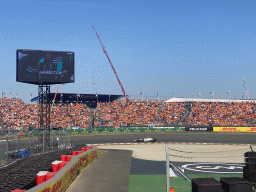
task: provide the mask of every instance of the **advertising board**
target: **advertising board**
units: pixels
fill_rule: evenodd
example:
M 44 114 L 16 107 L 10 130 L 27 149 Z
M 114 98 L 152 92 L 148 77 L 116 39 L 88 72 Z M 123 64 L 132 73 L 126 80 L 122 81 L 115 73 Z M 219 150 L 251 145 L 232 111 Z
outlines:
M 213 127 L 213 131 L 216 132 L 256 132 L 256 127 Z
M 77 176 L 80 170 L 90 164 L 94 159 L 98 158 L 98 149 L 94 149 L 93 151 L 79 157 L 77 162 L 73 164 L 71 168 L 67 170 L 61 178 L 55 182 L 40 190 L 36 190 L 39 192 L 61 192 L 66 191 L 66 190 L 74 180 Z
M 74 52 L 54 51 L 33 50 L 21 49 L 16 50 L 16 81 L 21 82 L 33 84 L 51 84 L 70 83 L 74 83 Z
M 185 128 L 185 131 L 213 131 L 213 127 L 204 127 L 206 128 L 200 127 L 196 127 L 192 128 L 193 127 L 189 128 Z

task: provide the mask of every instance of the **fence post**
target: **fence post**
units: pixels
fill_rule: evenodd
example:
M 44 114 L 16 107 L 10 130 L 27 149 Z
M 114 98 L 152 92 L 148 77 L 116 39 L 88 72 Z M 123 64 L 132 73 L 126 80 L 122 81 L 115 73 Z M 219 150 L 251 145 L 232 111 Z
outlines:
M 9 164 L 9 151 L 8 138 L 11 133 L 9 132 L 6 136 L 6 148 L 7 160 L 6 164 Z
M 68 133 L 68 144 L 70 147 L 70 137 Z
M 8 147 L 8 134 L 6 137 L 6 149 L 7 159 L 6 164 L 10 163 L 9 162 L 9 158 Z
M 169 156 L 168 145 L 166 145 L 166 166 L 167 180 L 167 192 L 169 192 L 170 188 L 169 183 L 169 175 L 170 177 L 169 170 L 170 172 L 169 165 Z
M 53 145 L 54 135 L 54 131 L 52 131 L 52 152 L 53 150 Z
M 66 146 L 67 136 L 65 136 L 64 141 L 65 148 L 66 150 Z M 63 129 L 63 133 L 67 135 L 67 134 Z
M 17 135 L 17 145 L 18 143 L 17 147 L 18 159 L 19 157 L 19 147 L 20 149 L 19 144 L 19 132 Z
M 58 148 L 59 150 L 60 139 L 61 131 L 59 131 L 59 138 L 57 138 L 58 142 Z
M 35 130 L 33 130 L 29 132 L 29 136 L 30 144 L 30 155 L 32 155 L 32 143 L 31 138 L 32 132 Z
M 43 154 L 45 151 L 45 138 L 44 135 L 45 137 L 45 132 L 47 131 L 43 131 Z
M 19 138 L 20 133 L 24 131 L 22 129 L 19 133 L 18 131 L 17 137 L 17 141 L 18 145 L 17 149 L 18 155 L 18 159 L 19 157 L 19 151 L 20 147 Z

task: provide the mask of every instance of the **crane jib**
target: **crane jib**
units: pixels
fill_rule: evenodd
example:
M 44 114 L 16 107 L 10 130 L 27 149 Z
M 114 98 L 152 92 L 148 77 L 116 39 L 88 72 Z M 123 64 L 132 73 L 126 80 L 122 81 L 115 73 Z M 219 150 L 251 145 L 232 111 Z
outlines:
M 119 78 L 114 68 L 114 66 L 113 66 L 111 61 L 110 58 L 109 58 L 104 46 L 103 45 L 100 39 L 100 37 L 99 37 L 97 32 L 95 28 L 93 27 L 95 26 L 92 26 L 95 31 L 98 38 L 100 42 L 104 53 L 106 54 L 107 58 L 108 59 L 111 66 L 117 79 L 120 86 L 122 90 L 124 95 L 125 95 L 127 103 L 129 103 L 129 101 L 128 97 L 125 92 L 121 82 L 119 79 Z

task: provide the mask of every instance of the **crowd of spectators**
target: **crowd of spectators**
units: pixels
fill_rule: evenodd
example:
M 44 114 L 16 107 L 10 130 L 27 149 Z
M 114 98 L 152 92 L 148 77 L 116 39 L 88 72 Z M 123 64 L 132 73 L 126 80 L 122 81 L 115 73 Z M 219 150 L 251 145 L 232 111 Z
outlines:
M 181 119 L 182 115 L 186 110 L 184 107 L 183 103 L 166 103 L 162 101 L 132 101 L 128 104 L 124 101 L 117 101 L 110 104 L 108 103 L 102 103 L 98 104 L 97 108 L 99 112 L 95 114 L 99 122 L 105 122 L 104 126 L 111 126 L 115 127 L 124 126 L 151 126 L 149 125 L 158 126 L 162 126 L 168 124 L 174 123 L 175 124 Z
M 255 123 L 256 114 L 255 103 L 253 102 L 235 102 L 227 103 L 229 102 L 221 103 L 216 102 L 212 103 L 203 103 L 197 102 L 199 103 L 192 103 L 191 106 L 191 112 L 188 117 L 185 121 L 184 124 L 193 125 L 205 125 L 228 126 L 247 126 L 254 125 Z
M 162 101 L 149 101 L 133 100 L 128 104 L 123 100 L 117 100 L 110 103 L 98 103 L 96 109 L 91 109 L 87 106 L 83 104 L 56 104 L 51 107 L 50 123 L 52 127 L 67 128 L 77 126 L 81 128 L 87 128 L 91 126 L 93 121 L 95 127 L 108 126 L 114 127 L 147 126 L 154 126 L 158 127 L 165 126 L 186 125 L 215 126 L 251 126 L 255 125 L 256 112 L 255 103 L 240 102 L 224 103 L 212 102 L 214 103 L 205 103 L 197 102 L 186 105 L 182 102 L 169 103 Z M 4 125 L 13 127 L 19 130 L 22 128 L 38 127 L 38 118 L 39 112 L 37 104 L 26 104 L 21 99 L 11 98 L 4 97 L 2 101 L 0 98 L 0 117 L 1 115 L 0 126 Z

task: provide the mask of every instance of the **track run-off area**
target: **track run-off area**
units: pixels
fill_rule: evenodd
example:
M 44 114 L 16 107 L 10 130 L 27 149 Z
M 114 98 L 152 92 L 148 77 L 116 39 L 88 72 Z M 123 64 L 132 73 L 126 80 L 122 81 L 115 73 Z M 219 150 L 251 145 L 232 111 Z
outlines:
M 186 151 L 193 152 L 184 155 L 192 155 L 192 158 L 188 159 L 177 158 L 171 157 L 177 166 L 185 169 L 185 173 L 191 178 L 206 177 L 214 177 L 219 179 L 222 176 L 228 177 L 235 176 L 242 177 L 242 164 L 244 161 L 243 153 L 251 150 L 249 144 L 256 151 L 256 133 L 244 133 L 190 132 L 165 132 L 163 133 L 109 133 L 89 135 L 74 135 L 70 136 L 70 141 L 73 145 L 88 144 L 95 145 L 102 151 L 108 152 L 110 157 L 106 156 L 106 160 L 112 163 L 105 171 L 103 169 L 109 164 L 103 159 L 104 155 L 97 160 L 84 170 L 72 184 L 68 192 L 80 191 L 84 190 L 89 186 L 96 191 L 123 191 L 132 192 L 147 191 L 151 192 L 158 191 L 166 191 L 166 146 L 182 151 Z M 191 191 L 191 184 L 187 180 L 175 178 L 172 178 L 169 185 L 174 187 L 176 192 L 186 192 Z M 157 138 L 156 143 L 133 143 L 134 138 L 153 137 Z M 86 172 L 92 173 L 102 172 L 102 175 L 93 177 L 95 179 L 90 179 Z M 108 182 L 105 177 L 113 179 L 114 175 L 121 173 L 119 177 L 115 177 L 116 182 Z M 101 181 L 101 185 L 92 182 L 96 181 Z M 129 178 L 127 179 L 118 181 L 120 178 Z M 91 181 L 86 184 L 86 179 Z M 201 156 L 201 160 L 196 158 Z M 170 153 L 174 154 L 175 150 Z M 132 150 L 132 154 L 128 153 Z M 219 150 L 223 153 L 218 153 Z
M 96 145 L 99 149 L 100 156 L 80 173 L 77 178 L 71 185 L 67 192 L 101 191 L 118 192 L 135 192 L 146 191 L 150 192 L 161 191 L 166 191 L 166 145 L 171 148 L 178 150 L 176 151 L 170 151 L 172 162 L 181 169 L 185 169 L 185 173 L 191 178 L 205 177 L 209 177 L 213 176 L 218 179 L 222 176 L 233 176 L 235 174 L 242 178 L 242 165 L 244 161 L 243 153 L 251 150 L 249 144 L 256 152 L 256 133 L 231 133 L 209 132 L 169 132 L 153 133 L 109 133 L 69 135 L 72 146 L 85 145 Z M 191 191 L 191 184 L 187 180 L 176 178 L 170 178 L 170 186 L 175 187 L 175 192 L 186 192 Z M 133 143 L 134 138 L 153 137 L 157 139 L 155 143 Z M 178 159 L 174 159 L 175 153 L 180 151 L 187 151 L 192 153 L 181 153 L 182 156 L 191 156 L 191 158 L 185 159 L 179 158 L 180 154 L 177 154 Z M 6 146 L 5 142 L 0 142 L 0 147 L 5 148 Z M 23 142 L 29 142 L 29 138 L 22 138 Z M 37 136 L 32 138 L 36 140 Z
M 109 133 L 89 134 L 85 134 L 69 135 L 71 144 L 75 146 L 75 145 L 94 144 L 99 144 L 122 143 L 132 143 L 134 139 L 138 138 L 147 137 L 153 137 L 157 138 L 156 143 L 163 142 L 191 143 L 212 143 L 235 144 L 249 144 L 256 145 L 256 133 L 225 133 L 209 132 L 211 133 L 205 132 L 175 132 L 147 133 Z M 5 137 L 1 137 L 0 142 L 0 147 L 5 149 L 6 145 L 5 142 Z M 27 141 L 29 144 L 29 138 L 22 138 L 23 142 Z M 34 137 L 32 139 L 36 141 L 37 137 Z M 13 139 L 9 139 L 10 142 Z

